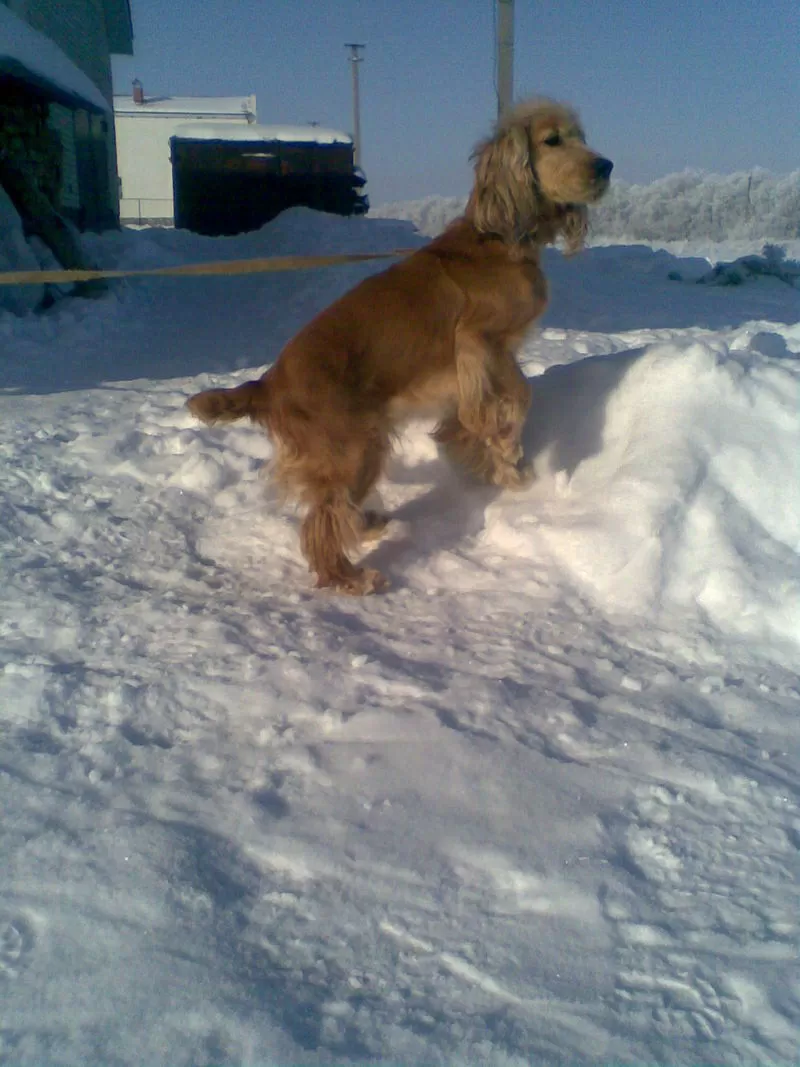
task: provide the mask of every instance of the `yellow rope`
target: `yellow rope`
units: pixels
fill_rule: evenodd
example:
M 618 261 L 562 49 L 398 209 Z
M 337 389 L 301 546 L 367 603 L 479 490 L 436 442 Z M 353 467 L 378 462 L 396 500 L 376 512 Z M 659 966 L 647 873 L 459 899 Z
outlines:
M 302 270 L 409 255 L 417 249 L 400 249 L 392 251 L 379 253 L 357 253 L 303 256 L 297 255 L 189 264 L 170 267 L 124 270 L 56 270 L 0 272 L 0 285 L 56 284 L 115 278 L 154 276 L 195 276 L 240 275 L 267 272 Z

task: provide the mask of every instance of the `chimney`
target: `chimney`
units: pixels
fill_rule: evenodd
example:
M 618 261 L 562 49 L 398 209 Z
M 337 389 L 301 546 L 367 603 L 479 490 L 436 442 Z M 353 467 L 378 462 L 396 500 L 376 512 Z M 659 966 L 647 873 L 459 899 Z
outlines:
M 139 79 L 134 79 L 132 83 L 133 89 L 132 94 L 133 102 L 138 105 L 144 104 L 144 93 L 142 84 Z

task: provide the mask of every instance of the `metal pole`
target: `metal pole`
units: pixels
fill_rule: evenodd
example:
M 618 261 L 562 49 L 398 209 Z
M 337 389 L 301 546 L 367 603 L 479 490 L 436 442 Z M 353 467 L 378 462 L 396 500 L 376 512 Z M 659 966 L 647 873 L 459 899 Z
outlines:
M 497 108 L 498 120 L 511 107 L 513 100 L 514 23 L 514 0 L 496 0 L 496 19 L 497 77 Z
M 350 49 L 351 53 L 349 58 L 352 68 L 353 110 L 354 140 L 354 165 L 360 166 L 361 160 L 360 98 L 359 93 L 359 75 L 358 64 L 364 61 L 359 51 L 365 48 L 364 44 L 348 43 L 344 46 Z

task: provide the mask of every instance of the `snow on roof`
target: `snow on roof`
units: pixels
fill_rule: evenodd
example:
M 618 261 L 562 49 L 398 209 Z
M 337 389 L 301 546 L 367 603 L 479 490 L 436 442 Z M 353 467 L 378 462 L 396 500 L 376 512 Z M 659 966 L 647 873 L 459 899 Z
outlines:
M 175 128 L 174 136 L 188 140 L 222 140 L 233 141 L 311 143 L 331 144 L 335 143 L 352 144 L 352 138 L 344 132 L 316 126 L 260 125 L 235 126 L 228 124 L 199 122 L 182 124 Z
M 137 104 L 130 95 L 115 95 L 113 99 L 115 114 L 128 115 L 145 113 L 150 114 L 201 116 L 210 115 L 223 116 L 235 116 L 248 115 L 256 118 L 256 96 L 252 94 L 245 97 L 184 97 L 162 96 L 145 97 L 143 102 Z
M 0 4 L 0 74 L 20 79 L 44 92 L 54 99 L 73 107 L 78 106 L 95 111 L 109 112 L 109 105 L 98 88 L 55 43 L 11 12 L 4 4 Z

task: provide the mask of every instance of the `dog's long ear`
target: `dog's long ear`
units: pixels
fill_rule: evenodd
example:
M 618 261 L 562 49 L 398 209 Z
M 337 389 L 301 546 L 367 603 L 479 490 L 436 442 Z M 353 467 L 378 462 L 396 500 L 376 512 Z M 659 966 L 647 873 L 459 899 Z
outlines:
M 559 208 L 559 213 L 557 221 L 557 229 L 563 237 L 565 242 L 565 253 L 569 256 L 580 251 L 584 246 L 588 231 L 588 213 L 585 205 L 570 204 Z
M 538 211 L 538 196 L 530 156 L 530 145 L 526 129 L 518 125 L 512 125 L 478 146 L 473 154 L 475 161 L 475 182 L 467 207 L 467 214 L 479 232 L 495 234 L 512 244 L 535 230 Z

